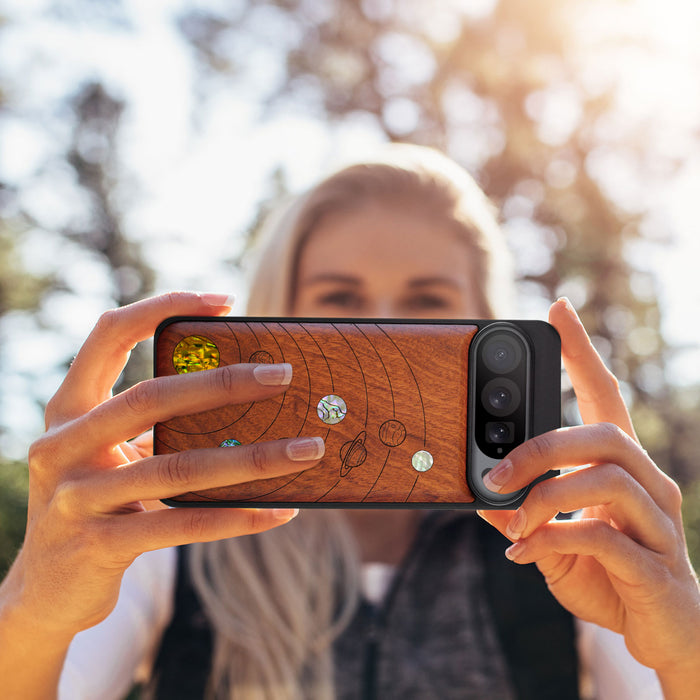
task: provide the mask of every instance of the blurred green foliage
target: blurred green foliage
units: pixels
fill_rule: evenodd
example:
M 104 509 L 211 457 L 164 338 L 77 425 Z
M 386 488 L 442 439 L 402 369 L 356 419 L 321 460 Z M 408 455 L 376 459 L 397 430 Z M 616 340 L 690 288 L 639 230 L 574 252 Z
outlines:
M 689 552 L 694 567 L 697 572 L 700 572 L 700 479 L 684 487 L 683 514 L 683 518 Z
M 28 473 L 26 464 L 20 462 L 0 461 L 0 579 L 5 574 L 20 547 L 24 534 L 26 522 L 28 479 Z
M 0 220 L 0 314 L 12 310 L 31 310 L 36 307 L 37 301 L 52 287 L 52 280 L 47 277 L 38 277 L 27 273 L 22 269 L 17 248 L 18 243 L 22 237 L 22 230 L 17 226 L 20 222 L 4 221 Z

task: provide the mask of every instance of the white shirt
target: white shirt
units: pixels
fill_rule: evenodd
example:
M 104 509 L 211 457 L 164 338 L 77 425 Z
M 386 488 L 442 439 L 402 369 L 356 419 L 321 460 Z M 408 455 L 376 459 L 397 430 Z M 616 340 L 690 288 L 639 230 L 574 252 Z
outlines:
M 172 616 L 177 563 L 175 548 L 144 553 L 125 572 L 118 601 L 112 613 L 101 623 L 76 635 L 69 650 L 59 685 L 59 700 L 118 700 L 124 697 L 136 681 L 147 677 L 163 633 Z M 577 644 L 582 670 L 582 678 L 587 679 L 593 687 L 584 689 L 586 696 L 602 700 L 663 700 L 663 695 L 655 672 L 636 661 L 628 652 L 622 636 L 593 624 L 577 620 Z M 377 603 L 384 598 L 396 569 L 383 564 L 366 564 L 362 570 L 363 591 L 368 600 Z
M 133 562 L 124 575 L 117 604 L 111 614 L 101 623 L 76 635 L 69 649 L 59 684 L 58 700 L 107 700 L 124 698 L 137 680 L 144 677 L 153 661 L 162 633 L 167 626 L 172 615 L 176 575 L 177 558 L 175 549 L 163 549 L 142 554 Z

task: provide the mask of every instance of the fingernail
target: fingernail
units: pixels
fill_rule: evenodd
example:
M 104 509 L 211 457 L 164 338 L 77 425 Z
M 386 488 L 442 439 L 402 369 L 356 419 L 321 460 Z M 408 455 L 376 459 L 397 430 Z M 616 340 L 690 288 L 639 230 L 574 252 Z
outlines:
M 292 519 L 298 515 L 300 509 L 292 508 L 274 508 L 273 511 L 273 515 L 275 519 L 283 521 L 288 521 Z
M 505 555 L 509 560 L 514 561 L 519 557 L 520 557 L 524 554 L 526 547 L 525 542 L 519 541 L 509 546 L 505 551 Z
M 504 460 L 500 464 L 485 475 L 483 481 L 486 488 L 494 492 L 499 492 L 503 486 L 507 483 L 511 476 L 513 470 L 512 463 L 508 460 Z
M 202 301 L 209 306 L 218 307 L 225 307 L 232 308 L 235 302 L 235 295 L 231 295 L 212 293 L 200 293 L 199 296 Z
M 302 461 L 315 460 L 321 458 L 325 452 L 325 444 L 322 438 L 318 437 L 300 438 L 291 440 L 287 443 L 286 452 L 289 458 L 294 461 Z
M 506 528 L 506 533 L 511 539 L 515 540 L 519 539 L 527 524 L 527 517 L 523 509 L 518 509 Z
M 282 363 L 278 364 L 261 364 L 256 366 L 253 371 L 255 378 L 260 384 L 268 386 L 277 386 L 290 384 L 292 376 L 292 366 L 288 363 Z
M 560 301 L 564 303 L 566 309 L 573 317 L 577 319 L 579 318 L 577 313 L 567 296 L 562 296 L 556 301 Z

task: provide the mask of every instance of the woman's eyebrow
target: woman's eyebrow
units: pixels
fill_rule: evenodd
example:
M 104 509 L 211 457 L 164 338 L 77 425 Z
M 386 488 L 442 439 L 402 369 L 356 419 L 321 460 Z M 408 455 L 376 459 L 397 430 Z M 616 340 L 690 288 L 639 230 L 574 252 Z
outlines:
M 338 283 L 355 286 L 360 286 L 361 282 L 357 277 L 338 273 L 322 273 L 302 280 L 303 284 L 334 283 Z
M 436 276 L 433 277 L 416 278 L 409 281 L 407 285 L 411 288 L 418 288 L 430 286 L 446 286 L 452 288 L 459 289 L 461 286 L 458 281 L 451 278 Z

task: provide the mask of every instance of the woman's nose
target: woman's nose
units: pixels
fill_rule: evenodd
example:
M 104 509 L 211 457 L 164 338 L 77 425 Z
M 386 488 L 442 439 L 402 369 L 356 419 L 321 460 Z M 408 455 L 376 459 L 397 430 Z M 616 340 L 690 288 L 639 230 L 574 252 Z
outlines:
M 373 300 L 368 309 L 369 315 L 374 318 L 393 318 L 401 315 L 400 314 L 393 300 L 386 298 Z

